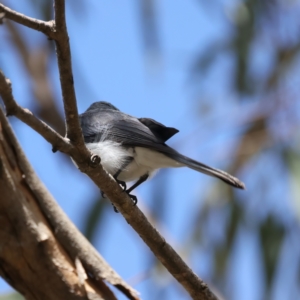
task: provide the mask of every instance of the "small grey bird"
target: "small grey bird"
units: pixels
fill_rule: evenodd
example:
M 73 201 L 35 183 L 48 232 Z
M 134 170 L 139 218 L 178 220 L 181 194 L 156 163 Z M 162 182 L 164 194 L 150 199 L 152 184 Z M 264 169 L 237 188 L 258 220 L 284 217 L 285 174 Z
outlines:
M 160 123 L 150 118 L 136 118 L 122 112 L 108 102 L 94 102 L 80 117 L 80 122 L 86 146 L 92 153 L 100 157 L 103 168 L 114 177 L 116 181 L 120 184 L 136 204 L 137 200 L 136 196 L 130 194 L 131 191 L 146 180 L 157 169 L 169 167 L 188 167 L 202 173 L 219 178 L 228 184 L 241 189 L 245 189 L 244 183 L 225 172 L 208 166 L 183 155 L 164 143 L 170 138 L 179 131 L 175 128 L 167 127 Z M 137 180 L 130 188 L 126 189 L 126 182 Z

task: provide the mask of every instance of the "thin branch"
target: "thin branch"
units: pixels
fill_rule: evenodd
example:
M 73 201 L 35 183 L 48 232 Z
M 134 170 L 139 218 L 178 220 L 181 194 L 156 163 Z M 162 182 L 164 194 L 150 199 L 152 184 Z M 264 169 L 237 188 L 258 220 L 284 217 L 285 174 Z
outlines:
M 73 78 L 71 62 L 71 54 L 65 19 L 65 0 L 55 0 L 55 23 L 53 20 L 46 22 L 36 19 L 28 17 L 9 8 L 0 3 L 0 12 L 4 13 L 5 17 L 18 23 L 41 32 L 45 34 L 56 42 L 56 46 L 59 70 L 64 106 L 66 121 L 66 135 L 72 143 L 81 149 L 81 151 L 88 153 L 84 146 L 84 143 L 79 123 L 77 106 Z
M 116 188 L 116 183 L 113 178 L 107 176 L 106 172 L 102 172 L 103 169 L 95 168 L 96 169 L 91 168 L 89 169 L 85 169 L 85 172 L 94 182 L 108 197 L 127 221 L 149 247 L 153 253 L 179 283 L 183 286 L 193 299 L 206 300 L 217 300 L 217 297 L 209 288 L 187 265 L 177 253 L 165 240 L 147 219 L 137 206 L 133 206 L 131 201 L 127 194 L 123 192 L 120 188 Z
M 9 8 L 2 4 L 0 4 L 0 12 L 4 13 L 4 18 L 6 18 L 16 22 L 30 28 L 41 32 L 50 37 L 50 38 L 53 37 L 54 31 L 53 21 L 49 21 L 47 22 L 29 17 L 24 15 Z
M 62 32 L 67 32 L 65 12 L 65 0 L 54 0 L 55 21 L 56 27 L 58 27 L 61 33 Z
M 72 151 L 73 147 L 68 140 L 64 138 L 55 131 L 44 122 L 37 118 L 28 110 L 23 108 L 18 105 L 13 97 L 12 93 L 11 82 L 6 78 L 0 69 L 0 94 L 6 107 L 7 115 L 14 115 L 26 124 L 37 132 L 43 137 L 56 149 L 60 151 L 65 153 L 69 153 Z
M 33 96 L 33 100 L 38 104 L 33 111 L 37 113 L 37 116 L 43 120 L 53 128 L 61 135 L 65 135 L 65 119 L 58 109 L 50 82 L 50 79 L 47 73 L 48 61 L 48 57 L 53 50 L 54 53 L 54 48 L 52 49 L 52 42 L 44 41 L 40 48 L 34 51 L 29 46 L 27 42 L 26 37 L 19 29 L 16 23 L 10 21 L 5 23 L 11 37 L 13 44 L 18 51 L 22 59 L 25 68 L 29 76 L 33 79 L 30 85 Z M 49 47 L 50 43 L 51 47 Z
M 72 69 L 71 58 L 71 54 L 68 34 L 67 31 L 65 16 L 65 0 L 55 0 L 54 3 L 55 11 L 55 15 L 56 33 L 57 35 L 55 40 L 56 44 L 57 55 L 61 86 L 66 120 L 66 135 L 74 145 L 87 154 L 88 152 L 84 144 L 81 128 L 79 122 L 77 106 Z

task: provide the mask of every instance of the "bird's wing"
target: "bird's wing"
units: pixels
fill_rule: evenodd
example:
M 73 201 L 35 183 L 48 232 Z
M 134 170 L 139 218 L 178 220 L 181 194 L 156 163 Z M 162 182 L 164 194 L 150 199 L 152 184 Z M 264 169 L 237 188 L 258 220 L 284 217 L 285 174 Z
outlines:
M 83 134 L 86 143 L 94 142 L 102 140 L 110 140 L 118 142 L 124 146 L 133 147 L 143 147 L 165 153 L 170 151 L 173 154 L 173 149 L 167 146 L 164 142 L 178 131 L 176 129 L 167 127 L 151 119 L 143 119 L 143 123 L 138 119 L 118 111 L 97 111 L 93 110 L 91 111 L 87 111 L 79 116 Z M 148 127 L 144 123 L 149 125 Z
M 171 127 L 167 127 L 164 125 L 152 119 L 148 118 L 139 118 L 138 120 L 143 124 L 149 128 L 156 137 L 164 141 L 164 142 L 171 138 L 174 135 L 180 131 L 176 129 Z

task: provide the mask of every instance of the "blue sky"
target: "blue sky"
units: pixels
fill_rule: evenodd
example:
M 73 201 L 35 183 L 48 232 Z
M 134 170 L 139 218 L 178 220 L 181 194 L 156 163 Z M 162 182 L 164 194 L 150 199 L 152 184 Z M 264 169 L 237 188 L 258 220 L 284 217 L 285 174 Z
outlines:
M 227 14 L 234 1 L 223 1 L 214 9 L 203 9 L 199 2 L 190 0 L 172 1 L 156 1 L 159 44 L 159 51 L 153 53 L 145 51 L 142 35 L 140 16 L 137 1 L 91 1 L 85 6 L 74 0 L 74 5 L 81 5 L 81 9 L 72 8 L 69 0 L 67 7 L 67 21 L 72 51 L 74 78 L 79 112 L 83 112 L 93 102 L 103 100 L 110 102 L 124 112 L 139 117 L 150 117 L 168 126 L 177 128 L 181 131 L 167 143 L 184 154 L 207 164 L 226 170 L 234 153 L 239 132 L 244 129 L 242 119 L 256 104 L 237 102 L 237 96 L 231 89 L 230 73 L 234 69 L 230 57 L 217 59 L 224 71 L 208 73 L 196 91 L 189 79 L 192 64 L 198 51 L 204 51 L 207 45 L 218 38 L 233 34 Z M 62 154 L 52 154 L 50 146 L 40 136 L 18 120 L 12 120 L 15 132 L 34 169 L 61 206 L 78 228 L 83 229 L 86 214 L 93 204 L 99 192 L 88 178 L 63 160 Z M 184 256 L 187 231 L 203 202 L 213 179 L 188 169 L 161 170 L 157 176 L 136 190 L 140 208 L 148 214 L 153 204 L 153 187 L 163 178 L 167 178 L 168 185 L 165 194 L 165 203 L 168 213 L 157 226 L 171 244 Z M 127 281 L 148 271 L 153 259 L 149 250 L 121 216 L 112 210 L 105 217 L 101 239 L 96 239 L 95 246 L 115 270 Z M 242 230 L 238 235 L 249 234 L 248 245 L 241 244 L 237 238 L 235 249 L 236 258 L 232 263 L 232 281 L 241 283 L 233 299 L 254 300 L 259 298 L 262 283 L 258 241 L 256 237 Z M 29 86 L 30 81 L 10 46 L 6 45 L 0 61 L 6 74 L 12 81 L 15 98 L 24 107 L 33 107 Z M 152 286 L 166 286 L 166 299 L 183 299 L 188 297 L 180 288 L 168 285 L 171 279 L 168 275 L 156 277 L 152 281 L 144 280 L 135 286 L 144 299 L 155 299 L 148 295 Z M 186 259 L 188 263 L 203 279 L 210 279 L 211 256 L 204 250 Z M 54 57 L 50 62 L 52 88 L 57 99 L 61 98 L 56 62 Z M 45 42 L 44 36 L 24 28 L 27 42 L 34 51 L 37 44 Z M 34 7 L 6 0 L 6 4 L 32 17 L 39 17 Z M 202 104 L 214 101 L 213 112 L 199 119 Z M 249 290 L 245 284 L 246 276 L 256 279 Z M 9 290 L 8 286 L 0 280 L 0 292 Z M 244 174 L 235 174 L 245 181 L 249 178 Z M 268 61 L 261 69 L 268 68 Z M 228 99 L 224 100 L 224 90 Z

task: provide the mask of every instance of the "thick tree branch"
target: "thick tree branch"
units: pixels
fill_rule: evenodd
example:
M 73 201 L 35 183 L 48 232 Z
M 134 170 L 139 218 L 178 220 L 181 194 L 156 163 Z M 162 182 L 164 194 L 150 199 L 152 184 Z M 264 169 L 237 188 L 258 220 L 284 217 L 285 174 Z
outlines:
M 30 28 L 41 32 L 50 37 L 51 38 L 52 37 L 54 32 L 53 21 L 49 21 L 47 22 L 32 18 L 29 17 L 15 11 L 9 8 L 2 4 L 0 4 L 0 12 L 4 13 L 4 17 Z
M 56 203 L 52 196 L 38 178 L 27 159 L 16 139 L 10 126 L 1 109 L 0 110 L 0 141 L 4 141 L 1 138 L 1 127 L 10 144 L 11 149 L 7 149 L 6 154 L 10 154 L 10 164 L 17 166 L 21 170 L 22 184 L 27 189 L 31 191 L 33 201 L 37 204 L 51 226 L 52 230 L 55 234 L 55 237 L 66 252 L 71 256 L 73 264 L 77 259 L 81 262 L 84 268 L 84 272 L 89 275 L 88 278 L 92 281 L 94 285 L 99 287 L 100 291 L 104 289 L 104 280 L 115 286 L 123 292 L 130 299 L 139 299 L 136 292 L 128 285 L 121 278 L 106 262 L 98 253 L 94 248 L 78 230 Z M 19 205 L 17 200 L 15 205 Z M 8 185 L 4 183 L 3 187 Z
M 103 282 L 104 278 L 96 280 L 87 276 L 85 270 L 81 267 L 81 261 L 79 257 L 74 258 L 68 254 L 66 250 L 58 241 L 55 231 L 49 225 L 42 210 L 40 209 L 37 201 L 40 182 L 37 178 L 33 178 L 32 170 L 23 170 L 22 165 L 23 161 L 21 157 L 23 153 L 19 152 L 20 148 L 16 143 L 10 127 L 1 109 L 0 110 L 0 188 L 1 192 L 0 209 L 0 238 L 1 242 L 0 253 L 0 275 L 28 299 L 40 299 L 49 300 L 64 299 L 77 300 L 102 299 L 117 300 L 110 289 Z M 27 180 L 34 181 L 32 187 L 28 184 Z M 109 269 L 108 265 L 101 266 Z M 68 223 L 64 224 L 68 227 Z

